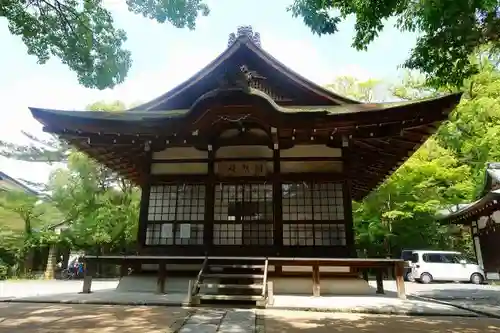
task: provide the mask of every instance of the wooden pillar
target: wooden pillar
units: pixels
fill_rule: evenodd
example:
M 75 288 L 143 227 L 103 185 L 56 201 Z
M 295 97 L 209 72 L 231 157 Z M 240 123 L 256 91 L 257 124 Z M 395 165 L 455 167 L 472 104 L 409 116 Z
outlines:
M 273 149 L 273 175 L 272 179 L 273 183 L 273 198 L 274 220 L 274 228 L 273 241 L 276 255 L 279 255 L 283 246 L 283 235 L 282 194 L 282 187 L 280 173 L 280 152 L 279 147 L 273 147 L 278 149 Z M 278 269 L 281 271 L 281 264 Z M 276 270 L 276 264 L 275 266 L 275 272 Z
M 274 306 L 274 285 L 272 281 L 268 281 L 267 284 L 267 304 L 272 306 L 273 304 Z
M 206 254 L 209 254 L 213 244 L 214 213 L 214 207 L 215 201 L 214 197 L 215 183 L 215 153 L 213 145 L 209 145 L 208 150 L 208 178 L 206 182 L 205 197 L 205 219 L 203 239 Z
M 376 293 L 379 294 L 384 294 L 383 279 L 383 271 L 381 268 L 377 268 L 376 271 L 376 282 L 377 288 Z
M 160 261 L 159 264 L 157 282 L 157 293 L 160 294 L 164 294 L 165 289 L 166 269 L 166 264 L 164 261 Z
M 139 251 L 145 246 L 146 242 L 146 232 L 148 221 L 148 214 L 150 193 L 151 183 L 150 174 L 152 159 L 152 152 L 150 151 L 146 153 L 147 163 L 145 163 L 147 170 L 145 170 L 146 178 L 141 187 L 141 196 L 139 217 L 137 241 L 138 249 Z
M 367 269 L 362 269 L 362 275 L 364 280 L 368 282 L 369 280 L 368 272 Z
M 82 293 L 91 293 L 92 278 L 95 273 L 96 269 L 96 263 L 91 261 L 88 261 L 84 263 L 84 273 L 83 286 Z
M 349 257 L 356 258 L 357 256 L 355 242 L 355 238 L 353 221 L 352 202 L 352 181 L 351 177 L 355 176 L 350 172 L 351 168 L 351 151 L 349 146 L 350 142 L 346 137 L 342 137 L 342 148 L 343 172 L 345 179 L 343 183 L 343 197 L 344 215 L 346 238 L 346 244 L 348 251 Z
M 398 297 L 402 299 L 406 299 L 405 285 L 404 280 L 404 270 L 405 262 L 401 261 L 399 261 L 395 263 L 394 270 L 395 280 L 396 278 L 397 291 Z
M 320 274 L 319 267 L 316 263 L 312 268 L 313 288 L 313 296 L 318 297 L 320 296 Z
M 128 275 L 128 262 L 124 261 L 120 263 L 120 278 L 121 278 Z
M 474 252 L 478 265 L 484 269 L 484 263 L 482 255 L 481 245 L 478 226 L 476 221 L 471 222 L 471 234 Z

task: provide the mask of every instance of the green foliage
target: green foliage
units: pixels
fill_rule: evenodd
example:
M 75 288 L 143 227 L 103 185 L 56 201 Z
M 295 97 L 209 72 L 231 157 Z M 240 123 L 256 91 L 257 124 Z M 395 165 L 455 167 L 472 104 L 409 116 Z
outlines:
M 347 76 L 342 76 L 337 78 L 333 83 L 325 86 L 327 88 L 341 95 L 345 96 L 349 96 L 354 99 L 366 102 L 372 102 L 375 97 L 375 90 L 377 86 L 382 82 L 374 79 L 370 79 L 366 81 L 360 81 L 355 78 Z
M 451 234 L 449 229 L 436 223 L 435 216 L 438 210 L 448 206 L 471 200 L 474 184 L 469 167 L 460 163 L 452 153 L 441 146 L 433 139 L 429 139 L 418 151 L 381 186 L 361 203 L 355 203 L 354 215 L 358 247 L 366 251 L 367 255 L 390 255 L 397 256 L 402 248 L 449 248 L 455 246 L 452 241 L 455 236 Z
M 479 113 L 492 114 L 491 105 L 477 105 L 477 109 L 471 115 L 462 121 L 475 129 L 469 132 L 470 137 L 456 137 L 460 133 L 457 129 L 457 120 L 466 117 L 467 113 L 462 115 L 463 110 L 468 110 L 469 100 L 465 99 L 454 113 L 451 121 L 446 123 L 437 135 L 426 141 L 414 155 L 410 158 L 376 190 L 361 202 L 353 203 L 354 218 L 356 241 L 360 254 L 367 256 L 398 256 L 403 248 L 419 248 L 456 249 L 469 252 L 471 248 L 470 237 L 467 230 L 453 230 L 436 222 L 436 213 L 442 209 L 473 200 L 475 191 L 478 186 L 478 178 L 474 176 L 479 170 L 483 171 L 484 163 L 478 166 L 473 163 L 473 157 L 469 164 L 458 152 L 472 146 L 489 153 L 483 159 L 491 158 L 499 148 L 481 145 L 484 140 L 483 134 L 491 131 L 496 125 L 491 118 L 477 117 Z M 449 88 L 435 89 L 426 84 L 425 77 L 406 72 L 400 85 L 392 87 L 393 96 L 406 100 L 436 96 Z M 367 102 L 373 99 L 376 82 L 371 81 L 363 82 L 347 77 L 343 77 L 327 87 L 344 94 Z M 496 89 L 496 77 L 488 66 L 488 74 L 481 73 L 473 77 L 474 87 L 483 94 L 494 96 L 496 92 L 500 92 L 500 86 Z M 457 145 L 454 150 L 449 141 Z
M 85 249 L 96 252 L 103 251 L 120 251 L 128 247 L 132 247 L 136 240 L 140 192 L 129 182 L 119 177 L 113 172 L 80 152 L 69 150 L 66 168 L 60 168 L 54 171 L 51 175 L 48 186 L 52 202 L 64 216 L 68 229 L 61 234 L 61 240 L 77 249 Z M 125 110 L 125 105 L 119 101 L 108 103 L 100 101 L 87 106 L 88 110 L 98 111 L 119 112 Z M 51 233 L 49 232 L 44 234 L 46 238 L 51 239 Z
M 9 276 L 9 266 L 0 258 L 0 280 L 4 280 L 8 278 Z
M 131 53 L 122 47 L 126 39 L 125 31 L 116 28 L 110 13 L 103 5 L 102 0 L 87 0 L 83 2 L 75 0 L 39 0 L 35 1 L 13 0 L 2 0 L 0 4 L 0 16 L 7 19 L 11 33 L 21 37 L 28 49 L 28 53 L 36 56 L 41 64 L 45 63 L 53 56 L 57 57 L 66 65 L 77 74 L 79 82 L 86 87 L 102 89 L 109 88 L 123 82 L 131 66 Z M 161 23 L 169 22 L 176 27 L 194 29 L 199 15 L 208 15 L 208 7 L 199 0 L 172 1 L 156 0 L 149 1 L 135 0 L 127 0 L 126 3 L 130 11 Z
M 486 66 L 481 72 L 468 82 L 468 90 L 461 103 L 451 117 L 451 121 L 440 128 L 438 138 L 443 145 L 454 152 L 461 161 L 471 167 L 478 183 L 478 190 L 482 185 L 481 181 L 486 163 L 492 161 L 500 161 L 500 80 L 500 73 L 491 66 Z
M 99 164 L 82 153 L 71 149 L 55 140 L 45 146 L 46 152 L 32 150 L 33 154 L 29 153 L 29 147 L 21 147 L 15 146 L 15 150 L 10 150 L 11 156 L 34 161 L 43 161 L 55 151 L 66 163 L 66 167 L 56 169 L 51 175 L 48 184 L 43 187 L 45 194 L 42 198 L 27 195 L 21 192 L 7 192 L 0 195 L 0 213 L 8 212 L 17 219 L 13 223 L 11 218 L 8 223 L 0 219 L 0 259 L 10 270 L 18 273 L 24 269 L 26 275 L 30 269 L 26 264 L 34 250 L 40 249 L 52 245 L 61 245 L 74 250 L 81 249 L 96 253 L 122 252 L 133 248 L 136 242 L 140 192 L 131 183 L 118 177 L 115 173 Z M 88 110 L 97 110 L 115 112 L 123 111 L 126 107 L 123 103 L 116 101 L 111 103 L 98 102 L 88 106 Z M 56 231 L 56 224 L 61 230 Z
M 28 236 L 32 234 L 33 230 L 33 224 L 39 222 L 40 218 L 43 213 L 38 207 L 39 201 L 39 197 L 19 191 L 13 191 L 6 191 L 1 193 L 0 202 L 0 206 L 18 215 L 23 222 L 23 230 L 24 234 Z
M 137 226 L 139 207 L 139 191 L 128 182 L 117 177 L 114 173 L 92 160 L 82 153 L 78 152 L 71 152 L 66 169 L 57 169 L 51 176 L 49 183 L 49 188 L 52 195 L 52 200 L 59 210 L 64 213 L 69 228 L 64 234 L 74 248 L 78 248 L 98 251 L 104 248 L 108 251 L 124 249 L 135 242 L 137 234 Z
M 488 44 L 496 51 L 500 46 L 500 5 L 498 1 L 488 0 L 463 1 L 447 0 L 412 1 L 404 0 L 361 0 L 357 1 L 343 0 L 322 1 L 314 0 L 296 0 L 289 9 L 295 17 L 301 17 L 306 25 L 316 34 L 332 34 L 338 31 L 338 25 L 350 15 L 355 15 L 356 20 L 353 46 L 358 50 L 366 50 L 367 46 L 376 38 L 385 26 L 389 18 L 397 17 L 396 27 L 403 31 L 419 32 L 420 36 L 408 60 L 403 64 L 406 68 L 419 70 L 426 74 L 427 82 L 438 87 L 450 85 L 461 88 L 464 79 L 478 72 L 477 64 L 469 60 L 469 56 L 479 48 Z

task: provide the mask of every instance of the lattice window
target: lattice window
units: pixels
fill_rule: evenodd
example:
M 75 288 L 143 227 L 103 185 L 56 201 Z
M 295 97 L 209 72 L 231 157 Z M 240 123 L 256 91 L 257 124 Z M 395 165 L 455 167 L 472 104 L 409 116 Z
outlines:
M 243 245 L 273 245 L 274 241 L 273 235 L 274 233 L 274 225 L 271 223 L 243 223 Z
M 170 184 L 166 185 L 151 186 L 148 214 L 148 224 L 146 232 L 146 245 L 203 245 L 203 223 L 194 223 L 198 221 L 202 222 L 205 218 L 205 185 L 201 184 Z
M 151 186 L 148 215 L 148 221 L 200 221 L 204 220 L 205 204 L 205 185 L 199 184 L 172 184 L 168 185 Z
M 214 220 L 220 222 L 214 224 L 213 243 L 217 245 L 273 245 L 273 219 L 272 184 L 262 184 L 224 184 L 216 185 L 215 190 Z
M 283 195 L 282 199 L 283 221 L 329 221 L 344 220 L 343 195 L 342 184 L 330 183 L 305 183 L 282 184 L 282 191 Z
M 214 224 L 214 236 L 213 241 L 214 245 L 242 245 L 242 237 L 243 233 L 242 232 L 243 228 L 242 224 L 230 223 L 226 223 L 222 224 Z
M 340 223 L 336 224 L 283 224 L 283 245 L 288 246 L 342 246 L 346 245 L 345 225 Z
M 251 220 L 268 221 L 273 221 L 272 184 L 250 184 L 221 184 L 215 186 L 215 195 L 214 218 L 217 221 L 247 221 Z
M 174 245 L 174 243 L 177 245 L 203 245 L 203 234 L 204 226 L 203 224 L 187 223 L 150 223 L 147 225 L 146 236 L 146 245 Z

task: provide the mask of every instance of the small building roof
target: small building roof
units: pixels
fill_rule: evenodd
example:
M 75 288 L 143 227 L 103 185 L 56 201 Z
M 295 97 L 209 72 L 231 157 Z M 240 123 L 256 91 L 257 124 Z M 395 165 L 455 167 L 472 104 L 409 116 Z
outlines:
M 459 205 L 459 209 L 453 212 L 441 215 L 439 219 L 441 223 L 448 224 L 468 224 L 482 216 L 490 215 L 495 210 L 500 209 L 500 163 L 488 163 L 485 173 L 485 178 L 483 190 L 481 191 L 479 200 L 466 204 Z
M 38 195 L 39 193 L 31 188 L 20 181 L 7 175 L 7 174 L 1 171 L 0 172 L 0 191 L 3 190 L 7 191 L 16 190 L 20 190 L 25 192 L 26 193 L 34 195 Z

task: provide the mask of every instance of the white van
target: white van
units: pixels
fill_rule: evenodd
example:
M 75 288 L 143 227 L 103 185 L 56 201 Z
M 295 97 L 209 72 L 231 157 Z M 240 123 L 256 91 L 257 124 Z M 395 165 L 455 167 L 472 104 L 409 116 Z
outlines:
M 475 284 L 481 284 L 485 279 L 485 275 L 483 270 L 480 266 L 468 259 L 459 252 L 451 251 L 414 250 L 411 258 L 412 276 L 416 281 L 427 284 L 433 281 L 469 281 Z

